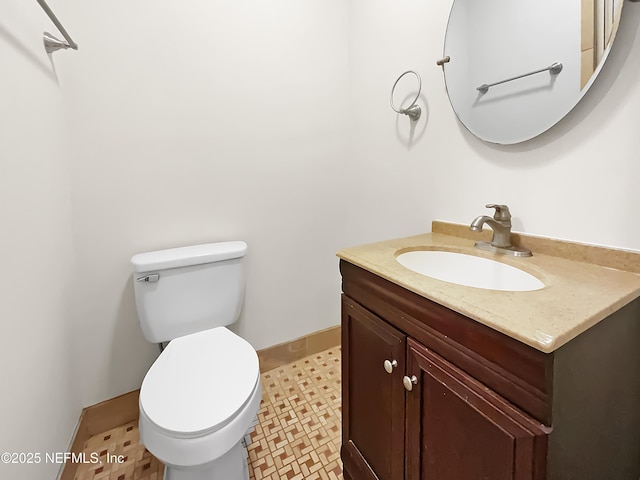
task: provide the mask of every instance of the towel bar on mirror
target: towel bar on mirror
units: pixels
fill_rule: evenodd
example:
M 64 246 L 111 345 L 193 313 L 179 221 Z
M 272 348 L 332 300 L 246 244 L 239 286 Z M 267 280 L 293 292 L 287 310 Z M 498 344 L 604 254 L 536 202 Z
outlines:
M 483 84 L 475 89 L 484 94 L 492 87 L 498 85 L 520 79 L 529 76 L 543 72 L 548 71 L 552 74 L 557 75 L 562 71 L 563 67 L 562 63 L 557 62 L 545 68 L 537 70 L 527 73 L 516 76 L 503 80 L 489 84 Z

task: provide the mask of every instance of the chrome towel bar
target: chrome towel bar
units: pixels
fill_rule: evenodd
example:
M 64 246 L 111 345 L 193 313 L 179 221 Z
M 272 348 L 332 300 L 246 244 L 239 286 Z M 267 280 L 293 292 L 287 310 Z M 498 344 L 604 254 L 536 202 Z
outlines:
M 60 49 L 66 49 L 70 48 L 78 51 L 78 46 L 71 38 L 56 16 L 47 4 L 45 0 L 36 0 L 66 40 L 66 42 L 58 39 L 47 32 L 44 32 L 43 40 L 47 53 L 51 53 Z
M 497 82 L 490 84 L 484 84 L 480 86 L 475 89 L 483 94 L 487 92 L 489 88 L 497 85 L 505 83 L 525 77 L 529 76 L 546 71 L 550 71 L 551 74 L 558 74 L 562 71 L 563 65 L 557 62 L 548 67 L 531 72 L 520 75 L 513 77 Z

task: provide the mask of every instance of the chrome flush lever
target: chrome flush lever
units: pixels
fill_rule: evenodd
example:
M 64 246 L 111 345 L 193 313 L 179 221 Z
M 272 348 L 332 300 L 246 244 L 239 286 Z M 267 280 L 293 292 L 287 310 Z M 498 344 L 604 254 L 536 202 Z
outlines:
M 160 276 L 158 273 L 153 273 L 155 274 L 151 274 L 139 277 L 136 278 L 136 282 L 147 282 L 151 283 L 160 281 L 159 280 Z

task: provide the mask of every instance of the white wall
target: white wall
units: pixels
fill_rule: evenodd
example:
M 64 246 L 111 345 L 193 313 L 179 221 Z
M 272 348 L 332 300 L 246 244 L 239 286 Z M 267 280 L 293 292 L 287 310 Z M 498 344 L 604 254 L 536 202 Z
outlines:
M 378 240 L 400 235 L 428 231 L 433 218 L 468 224 L 475 216 L 490 212 L 483 207 L 487 203 L 507 203 L 512 209 L 515 230 L 537 234 L 640 250 L 640 223 L 638 219 L 640 164 L 638 160 L 640 113 L 640 4 L 625 2 L 621 28 L 612 52 L 598 81 L 576 109 L 550 131 L 531 141 L 507 148 L 479 142 L 458 123 L 448 101 L 442 71 L 434 62 L 442 56 L 442 46 L 451 2 L 352 0 L 350 30 L 351 92 L 355 115 L 352 137 L 362 190 L 349 215 L 355 239 L 362 241 Z M 413 141 L 409 142 L 409 121 L 405 117 L 397 119 L 388 104 L 389 90 L 399 74 L 410 68 L 419 71 L 423 80 L 423 107 L 428 118 L 417 125 Z M 415 87 L 408 82 L 406 94 Z
M 233 328 L 259 349 L 338 324 L 340 283 L 335 252 L 346 243 L 343 176 L 348 141 L 347 78 L 347 5 L 339 0 L 215 1 L 201 0 L 185 4 L 168 0 L 132 2 L 122 0 L 100 4 L 77 1 L 64 9 L 65 19 L 81 50 L 56 55 L 72 139 L 72 175 L 75 237 L 80 284 L 74 304 L 76 373 L 83 383 L 83 403 L 88 405 L 139 387 L 144 374 L 157 355 L 157 348 L 143 339 L 135 313 L 129 260 L 133 253 L 212 241 L 242 239 L 249 244 L 247 290 L 243 316 Z
M 79 52 L 57 52 L 51 64 L 41 48 L 40 31 L 54 29 L 35 3 L 18 7 L 14 1 L 0 7 L 0 51 L 3 55 L 0 186 L 2 221 L 3 291 L 2 309 L 7 339 L 1 363 L 12 367 L 3 380 L 2 413 L 2 450 L 64 450 L 81 408 L 136 388 L 157 353 L 141 336 L 134 309 L 129 258 L 140 251 L 218 240 L 243 239 L 249 243 L 247 296 L 242 318 L 234 328 L 258 349 L 339 323 L 339 283 L 335 251 L 344 246 L 428 231 L 433 218 L 468 223 L 491 201 L 510 204 L 519 231 L 640 250 L 640 234 L 635 207 L 640 204 L 639 173 L 640 52 L 638 4 L 626 3 L 616 47 L 599 82 L 572 114 L 548 133 L 522 145 L 498 147 L 479 142 L 458 124 L 447 99 L 442 73 L 434 63 L 441 55 L 450 2 L 370 0 L 276 0 L 267 3 L 248 0 L 194 1 L 187 6 L 166 0 L 100 3 L 71 0 L 57 2 L 54 9 L 80 46 Z M 389 91 L 397 76 L 410 67 L 423 75 L 423 117 L 411 132 L 407 118 L 398 118 L 389 107 Z M 50 477 L 55 466 L 44 465 L 0 475 L 25 479 Z M 400 99 L 411 94 L 411 83 L 399 86 Z
M 50 26 L 36 2 L 1 2 L 0 7 L 0 57 L 2 61 L 0 100 L 0 233 L 0 318 L 2 324 L 0 418 L 0 452 L 40 452 L 42 463 L 29 465 L 0 464 L 0 478 L 30 480 L 54 478 L 60 465 L 45 463 L 44 452 L 65 451 L 80 413 L 79 389 L 71 370 L 72 357 L 69 347 L 71 335 L 70 297 L 72 282 L 73 254 L 68 153 L 66 146 L 59 87 L 42 44 L 42 30 Z

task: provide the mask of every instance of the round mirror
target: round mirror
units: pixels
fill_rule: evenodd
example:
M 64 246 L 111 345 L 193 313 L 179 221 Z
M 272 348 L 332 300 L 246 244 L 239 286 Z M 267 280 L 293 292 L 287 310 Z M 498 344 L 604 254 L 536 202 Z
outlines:
M 619 23 L 623 0 L 454 0 L 445 36 L 444 55 L 451 58 L 444 66 L 445 82 L 451 104 L 459 119 L 470 132 L 485 141 L 501 144 L 512 144 L 529 140 L 550 128 L 566 115 L 578 102 L 594 81 L 610 50 Z

